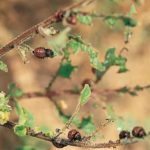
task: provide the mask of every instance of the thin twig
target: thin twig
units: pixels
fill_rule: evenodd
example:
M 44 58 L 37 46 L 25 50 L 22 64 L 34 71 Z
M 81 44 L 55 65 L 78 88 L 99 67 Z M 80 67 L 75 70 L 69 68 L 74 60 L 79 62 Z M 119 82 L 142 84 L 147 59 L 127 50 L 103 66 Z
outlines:
M 140 86 L 138 87 L 140 88 L 135 88 L 139 86 L 130 87 L 128 87 L 124 86 L 119 88 L 113 89 L 93 89 L 92 92 L 100 95 L 107 95 L 120 93 L 132 95 L 136 92 L 136 94 L 141 91 L 148 89 L 150 89 L 150 85 L 146 85 L 144 86 Z M 52 98 L 54 96 L 58 96 L 62 93 L 59 91 L 60 92 L 53 91 L 49 91 L 48 94 L 43 92 L 34 92 L 24 93 L 22 97 L 20 98 L 28 98 L 41 97 L 45 97 Z M 72 94 L 77 94 L 77 95 L 81 93 L 77 93 L 72 90 L 73 89 L 68 89 L 70 90 L 65 90 L 61 92 Z M 122 90 L 125 88 L 126 88 L 126 91 Z
M 22 33 L 9 42 L 4 46 L 1 48 L 0 49 L 0 57 L 1 57 L 8 52 L 20 44 L 21 44 L 26 41 L 31 39 L 32 38 L 37 34 L 39 34 L 38 29 L 40 27 L 44 27 L 42 28 L 48 27 L 52 24 L 58 22 L 58 18 L 56 17 L 56 13 L 60 12 L 60 9 L 59 11 L 58 11 L 52 15 L 51 15 L 46 19 L 33 26 Z M 92 2 L 96 0 L 82 0 L 82 1 L 69 6 L 70 7 L 67 7 L 63 9 L 61 9 L 62 12 L 67 12 L 69 10 L 79 7 L 90 4 Z
M 97 133 L 101 130 L 100 129 L 105 127 L 113 121 L 109 119 L 108 120 L 107 119 L 105 123 L 100 123 L 99 127 L 97 127 L 97 129 L 89 136 L 85 137 L 85 140 L 89 140 L 97 134 L 99 134 Z

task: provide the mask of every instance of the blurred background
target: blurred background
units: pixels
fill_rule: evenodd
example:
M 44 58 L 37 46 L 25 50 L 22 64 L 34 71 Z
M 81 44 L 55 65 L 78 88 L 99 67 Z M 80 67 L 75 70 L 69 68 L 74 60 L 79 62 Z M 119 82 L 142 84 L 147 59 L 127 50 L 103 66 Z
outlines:
M 97 86 L 99 89 L 108 88 L 113 89 L 128 85 L 132 87 L 136 85 L 146 85 L 150 84 L 150 71 L 149 67 L 150 63 L 150 44 L 149 40 L 150 36 L 150 8 L 149 10 L 150 0 L 135 0 L 137 3 L 137 13 L 134 17 L 138 20 L 138 25 L 132 29 L 133 35 L 128 44 L 126 45 L 129 50 L 123 54 L 128 58 L 127 67 L 129 71 L 123 74 L 117 74 L 117 67 L 112 67 L 106 74 L 102 80 Z M 26 0 L 0 0 L 0 46 L 4 45 L 14 37 L 33 25 L 41 21 L 57 10 L 77 1 L 73 0 Z M 19 55 L 16 48 L 5 55 L 2 60 L 7 63 L 9 69 L 9 73 L 0 72 L 0 90 L 7 91 L 7 87 L 10 82 L 14 82 L 25 92 L 43 91 L 54 73 L 57 69 L 60 61 L 60 56 L 53 59 L 48 59 L 40 60 L 33 57 L 35 56 L 30 56 L 30 63 L 24 64 Z M 138 96 L 122 95 L 112 95 L 107 99 L 102 96 L 98 97 L 95 101 L 99 107 L 95 108 L 91 107 L 93 102 L 90 102 L 81 110 L 84 116 L 92 111 L 95 122 L 103 121 L 106 117 L 106 113 L 103 107 L 106 102 L 112 104 L 117 114 L 125 118 L 130 118 L 135 121 L 138 125 L 143 125 L 148 131 L 150 128 L 150 115 L 149 117 L 150 109 L 149 103 L 150 97 L 150 90 L 141 91 Z M 117 27 L 111 28 L 101 19 L 95 19 L 93 25 L 94 26 L 86 26 L 78 24 L 79 25 L 73 27 L 73 33 L 80 33 L 87 42 L 92 43 L 95 48 L 99 49 L 100 57 L 103 60 L 106 50 L 111 47 L 116 47 L 118 51 L 124 46 L 124 27 Z M 34 115 L 36 121 L 36 125 L 47 126 L 53 129 L 63 127 L 63 123 L 60 119 L 53 103 L 47 98 L 38 98 L 26 99 L 24 98 L 19 102 Z M 1 127 L 0 130 L 0 150 L 44 150 L 57 149 L 47 142 L 30 137 L 20 138 L 16 136 L 10 131 Z M 80 67 L 75 71 L 70 79 L 57 78 L 58 79 L 53 86 L 53 90 L 57 89 L 58 90 L 67 89 L 75 85 L 81 85 L 81 82 L 86 78 L 95 79 L 94 75 L 92 74 L 87 55 L 81 53 L 80 55 L 71 57 L 73 64 Z M 105 14 L 109 14 L 120 13 L 127 14 L 130 8 L 131 2 L 130 0 L 113 0 L 98 0 L 83 10 L 93 11 Z M 64 114 L 71 114 L 77 104 L 78 96 L 64 94 L 58 97 L 58 100 L 62 107 Z M 101 131 L 104 136 L 99 142 L 118 139 L 118 132 L 112 123 Z M 150 150 L 150 143 L 148 139 L 141 143 L 115 148 L 119 150 Z M 47 47 L 45 39 L 40 37 L 37 37 L 29 42 L 30 46 L 34 48 L 40 46 Z M 81 148 L 69 147 L 70 146 L 64 148 L 64 150 L 68 149 L 73 150 L 79 149 Z M 17 118 L 12 114 L 12 121 Z

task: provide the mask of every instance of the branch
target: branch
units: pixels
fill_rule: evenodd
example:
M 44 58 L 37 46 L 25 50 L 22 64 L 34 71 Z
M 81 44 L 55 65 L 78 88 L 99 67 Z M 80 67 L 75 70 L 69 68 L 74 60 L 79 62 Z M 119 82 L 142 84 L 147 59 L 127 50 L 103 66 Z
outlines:
M 69 6 L 70 7 L 67 7 L 63 9 L 58 11 L 52 15 L 50 16 L 46 19 L 33 26 L 22 33 L 16 37 L 11 41 L 1 48 L 0 49 L 0 57 L 1 57 L 8 52 L 20 44 L 21 44 L 26 41 L 31 39 L 32 38 L 37 34 L 39 34 L 39 27 L 43 27 L 44 28 L 50 26 L 50 25 L 59 21 L 59 18 L 57 17 L 56 16 L 57 13 L 62 12 L 64 13 L 70 10 L 78 7 L 85 6 L 91 3 L 92 2 L 96 1 L 94 0 L 82 0 L 82 1 Z
M 126 140 L 119 140 L 113 141 L 109 141 L 106 143 L 98 143 L 94 144 L 89 142 L 85 142 L 84 139 L 80 141 L 71 141 L 68 139 L 61 138 L 57 137 L 59 138 L 54 138 L 47 136 L 43 133 L 42 132 L 36 133 L 33 129 L 29 128 L 27 130 L 27 135 L 41 139 L 47 141 L 54 143 L 58 143 L 57 144 L 66 146 L 68 145 L 77 147 L 90 148 L 113 148 L 124 145 L 133 144 L 138 142 L 140 141 L 136 138 L 132 137 Z M 12 122 L 9 121 L 3 125 L 0 125 L 1 126 L 11 129 L 13 129 L 13 128 L 16 124 Z M 148 137 L 150 134 L 149 132 L 147 135 Z

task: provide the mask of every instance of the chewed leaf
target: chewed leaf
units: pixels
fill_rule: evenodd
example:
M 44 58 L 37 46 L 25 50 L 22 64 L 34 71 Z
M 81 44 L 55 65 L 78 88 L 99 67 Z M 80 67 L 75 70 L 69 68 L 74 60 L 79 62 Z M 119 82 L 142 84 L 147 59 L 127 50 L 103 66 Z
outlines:
M 104 71 L 105 69 L 105 68 L 102 64 L 99 59 L 98 54 L 90 44 L 86 44 L 82 39 L 81 36 L 74 36 L 70 35 L 70 39 L 72 39 L 68 42 L 67 46 L 71 48 L 72 49 L 74 53 L 76 53 L 80 51 L 82 51 L 88 53 L 90 60 L 91 65 L 96 69 L 100 71 Z
M 8 72 L 8 70 L 7 66 L 4 62 L 0 61 L 0 70 L 5 71 L 3 72 Z
M 91 90 L 88 84 L 85 84 L 85 85 L 82 91 L 81 90 L 80 100 L 80 104 L 83 105 L 87 103 L 91 94 Z

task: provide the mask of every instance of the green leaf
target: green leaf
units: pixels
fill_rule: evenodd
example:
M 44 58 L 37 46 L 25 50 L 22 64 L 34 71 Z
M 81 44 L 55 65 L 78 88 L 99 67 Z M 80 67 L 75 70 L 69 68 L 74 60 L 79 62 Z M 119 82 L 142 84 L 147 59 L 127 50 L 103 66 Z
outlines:
M 3 72 L 8 72 L 8 68 L 6 64 L 1 61 L 0 62 L 0 70 L 5 71 Z
M 105 62 L 104 60 L 103 65 L 107 68 L 108 68 L 114 65 L 119 66 L 119 71 L 118 72 L 120 73 L 128 71 L 127 70 L 126 65 L 127 59 L 125 57 L 118 55 L 120 56 L 116 56 L 115 51 L 117 50 L 115 48 L 111 48 L 107 50 L 105 57 Z
M 8 86 L 8 94 L 10 97 L 17 98 L 22 96 L 23 95 L 23 91 L 19 88 L 17 87 L 15 83 L 10 83 Z
M 62 64 L 59 69 L 58 74 L 60 76 L 66 78 L 70 78 L 71 75 L 74 70 L 75 70 L 76 66 L 72 66 L 71 62 L 65 62 L 67 63 Z
M 105 60 L 103 64 L 106 66 L 104 67 L 109 67 L 115 63 L 116 56 L 115 55 L 115 50 L 117 49 L 113 48 L 109 48 L 111 49 L 108 49 L 105 56 Z
M 120 18 L 123 22 L 125 26 L 133 27 L 137 26 L 137 21 L 132 18 L 124 16 L 121 16 Z
M 96 76 L 98 80 L 102 80 L 101 79 L 108 70 L 110 67 L 114 66 L 118 66 L 119 68 L 118 73 L 123 73 L 129 70 L 126 68 L 126 64 L 127 60 L 126 58 L 120 55 L 118 56 L 117 57 L 115 53 L 116 49 L 114 48 L 109 48 L 106 53 L 104 62 L 102 64 L 105 69 L 105 70 L 102 71 L 96 70 Z
M 80 23 L 87 25 L 91 25 L 92 23 L 92 17 L 88 15 L 83 15 L 79 14 L 78 16 L 77 14 L 77 18 Z
M 27 130 L 25 126 L 23 125 L 17 125 L 14 127 L 14 131 L 16 135 L 21 136 L 25 136 L 27 134 Z
M 135 14 L 137 14 L 137 11 L 134 3 L 133 3 L 130 8 L 130 12 L 129 13 L 130 15 Z
M 79 127 L 79 129 L 81 129 L 87 134 L 89 134 L 95 131 L 96 129 L 95 125 L 93 121 L 93 117 L 92 116 L 88 116 L 88 117 L 82 119 L 82 121 Z
M 70 40 L 68 44 L 68 47 L 70 47 L 74 50 L 73 51 L 75 54 L 79 52 L 81 47 L 81 43 L 75 40 Z
M 117 17 L 113 16 L 109 16 L 105 17 L 105 22 L 111 27 L 115 25 L 117 21 Z
M 80 104 L 83 105 L 87 103 L 91 94 L 91 90 L 89 85 L 87 84 L 86 83 L 82 91 L 81 92 L 80 98 L 79 101 L 80 99 Z

